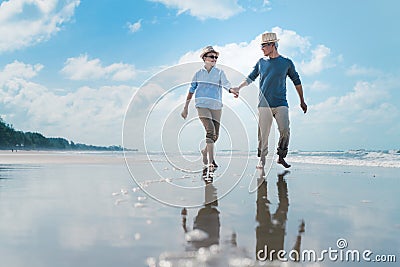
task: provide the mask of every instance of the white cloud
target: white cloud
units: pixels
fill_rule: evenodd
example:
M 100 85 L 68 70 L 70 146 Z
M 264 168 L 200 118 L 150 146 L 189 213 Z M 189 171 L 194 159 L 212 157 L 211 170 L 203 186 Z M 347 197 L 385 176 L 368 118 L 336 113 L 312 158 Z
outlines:
M 249 10 L 253 12 L 260 13 L 267 12 L 273 9 L 271 7 L 272 5 L 270 0 L 258 0 L 256 1 L 248 1 L 248 3 L 246 3 L 246 10 Z
M 227 44 L 223 46 L 214 46 L 215 49 L 220 52 L 220 56 L 218 60 L 218 64 L 223 64 L 235 69 L 243 73 L 247 76 L 250 72 L 256 63 L 263 55 L 260 47 L 261 37 L 261 33 L 252 40 L 250 42 L 234 43 Z M 307 38 L 301 36 L 295 32 L 290 30 L 286 30 L 279 27 L 275 27 L 270 31 L 277 33 L 277 35 L 280 40 L 278 49 L 279 53 L 290 58 L 302 58 L 309 53 L 311 45 Z M 179 59 L 179 63 L 198 61 L 202 60 L 199 58 L 202 48 L 197 49 L 199 50 L 188 52 Z
M 245 10 L 239 5 L 237 0 L 205 0 L 201 1 L 195 0 L 187 0 L 183 1 L 179 0 L 149 0 L 149 1 L 162 3 L 169 8 L 178 9 L 178 15 L 187 12 L 192 16 L 196 17 L 202 20 L 211 18 L 222 19 L 227 19 Z
M 298 130 L 294 139 L 301 140 L 303 146 L 309 147 L 309 149 L 338 149 L 361 148 L 388 148 L 389 140 L 394 140 L 398 138 L 394 133 L 400 130 L 399 118 L 400 112 L 393 99 L 393 94 L 395 94 L 396 83 L 389 79 L 387 80 L 378 80 L 371 82 L 360 81 L 355 84 L 353 88 L 343 95 L 338 97 L 329 97 L 324 101 L 310 106 L 306 115 L 302 114 L 298 108 L 291 109 L 291 120 L 293 128 L 302 129 L 307 129 L 307 131 Z M 318 143 L 313 139 L 309 137 L 309 133 L 313 133 L 313 136 L 318 136 Z
M 364 116 L 365 112 L 369 110 L 379 110 L 382 104 L 389 99 L 389 92 L 380 84 L 376 83 L 362 82 L 361 81 L 356 83 L 356 84 L 352 90 L 346 94 L 340 97 L 331 97 L 324 101 L 312 107 L 312 109 L 315 115 L 313 118 L 313 122 L 324 122 L 328 117 L 330 122 L 335 121 L 339 122 L 360 121 L 375 123 L 369 118 Z
M 112 80 L 115 81 L 126 81 L 134 79 L 136 77 L 137 71 L 133 65 L 126 64 L 122 63 L 115 63 L 111 65 L 110 65 L 105 68 L 106 72 L 110 74 Z
M 72 58 L 68 58 L 63 69 L 60 71 L 69 78 L 73 80 L 83 80 L 110 79 L 114 81 L 123 81 L 132 80 L 136 75 L 136 68 L 132 65 L 121 63 L 115 63 L 108 66 L 103 66 L 100 59 L 89 59 L 87 55 L 81 55 L 78 57 Z
M 6 66 L 0 73 L 0 104 L 2 116 L 5 121 L 13 124 L 16 129 L 26 131 L 35 131 L 40 132 L 47 136 L 63 137 L 76 142 L 101 145 L 121 144 L 122 128 L 122 123 L 127 106 L 132 95 L 136 88 L 127 85 L 91 87 L 85 86 L 78 88 L 74 91 L 63 95 L 56 94 L 52 89 L 40 84 L 30 81 L 42 68 L 41 64 L 33 65 L 26 64 L 19 62 L 15 62 Z M 14 76 L 9 75 L 11 70 L 17 70 Z
M 59 31 L 62 24 L 70 20 L 74 14 L 75 9 L 79 6 L 81 0 L 69 0 L 65 1 L 51 0 L 47 1 L 39 0 L 16 0 L 12 1 L 3 1 L 0 6 L 0 52 L 17 50 L 26 47 L 48 40 L 51 36 Z
M 313 75 L 319 73 L 323 70 L 334 66 L 334 64 L 329 61 L 329 57 L 331 52 L 329 48 L 323 45 L 318 45 L 317 48 L 312 51 L 312 59 L 308 62 L 302 61 L 300 67 L 302 71 L 305 75 Z
M 98 79 L 104 77 L 106 72 L 99 59 L 95 59 L 91 60 L 88 59 L 88 55 L 82 55 L 75 58 L 68 58 L 66 62 L 64 67 L 61 72 L 66 75 L 73 80 L 77 80 Z
M 306 87 L 311 91 L 317 91 L 315 92 L 321 91 L 325 91 L 329 89 L 330 87 L 331 86 L 323 82 L 316 80 L 311 84 Z
M 20 62 L 16 60 L 13 63 L 6 65 L 2 71 L 0 73 L 0 85 L 7 81 L 20 78 L 25 79 L 34 78 L 43 67 L 43 65 L 39 64 L 31 65 Z
M 290 30 L 286 30 L 279 27 L 274 27 L 271 31 L 276 33 L 279 40 L 279 49 L 278 49 L 280 53 L 291 57 L 294 57 L 300 54 L 304 54 L 309 52 L 311 45 L 307 37 L 304 37 L 300 35 L 294 31 Z
M 141 21 L 143 20 L 140 20 L 134 23 L 132 23 L 128 22 L 128 27 L 130 32 L 133 33 L 134 33 L 140 30 L 142 25 L 141 26 Z
M 350 76 L 376 76 L 381 74 L 382 73 L 378 70 L 371 68 L 362 67 L 355 64 L 354 63 L 346 72 L 346 74 Z

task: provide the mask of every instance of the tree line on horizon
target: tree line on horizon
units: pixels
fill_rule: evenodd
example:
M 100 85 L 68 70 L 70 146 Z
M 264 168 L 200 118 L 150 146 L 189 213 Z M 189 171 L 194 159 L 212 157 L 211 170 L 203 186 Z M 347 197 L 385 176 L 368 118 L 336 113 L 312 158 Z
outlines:
M 120 146 L 108 146 L 108 147 L 88 145 L 86 144 L 75 143 L 64 138 L 59 137 L 55 138 L 50 138 L 46 137 L 39 133 L 35 132 L 24 132 L 15 130 L 12 125 L 8 124 L 0 117 L 0 149 L 15 150 L 33 150 L 38 149 L 61 150 L 91 150 L 114 151 L 121 151 L 124 149 Z

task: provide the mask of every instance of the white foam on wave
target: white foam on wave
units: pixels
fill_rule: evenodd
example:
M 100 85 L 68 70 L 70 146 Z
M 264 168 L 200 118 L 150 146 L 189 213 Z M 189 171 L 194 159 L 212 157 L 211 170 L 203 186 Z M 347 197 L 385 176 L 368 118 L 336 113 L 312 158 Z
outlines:
M 392 168 L 400 168 L 400 150 L 390 150 L 378 151 L 361 149 L 359 150 L 337 151 L 289 151 L 288 160 L 295 163 L 317 164 L 332 165 L 357 166 L 379 167 Z M 254 151 L 250 154 L 246 152 L 235 151 L 231 156 L 234 157 L 248 158 L 257 159 L 256 155 L 256 151 Z M 225 157 L 224 153 L 218 153 L 220 156 Z M 271 150 L 270 153 L 274 153 Z
M 351 166 L 385 167 L 390 168 L 400 168 L 400 155 L 399 151 L 394 150 L 386 151 L 378 151 L 356 150 L 352 150 L 348 151 L 330 151 L 326 152 L 316 151 L 310 152 L 298 151 L 294 151 L 290 153 L 290 161 L 295 162 L 313 164 L 340 165 Z
M 392 150 L 374 150 L 356 149 L 358 150 L 336 151 L 289 151 L 288 159 L 290 157 L 290 162 L 294 162 L 312 164 L 338 165 L 353 166 L 385 167 L 388 168 L 400 168 L 400 149 Z M 257 151 L 239 151 L 235 150 L 233 151 L 217 151 L 217 156 L 225 158 L 246 158 L 257 159 L 256 155 Z M 166 162 L 163 152 L 153 152 L 151 161 L 156 162 L 158 161 L 162 162 Z M 198 156 L 200 152 L 196 151 L 187 151 L 176 155 Z M 170 182 L 165 179 L 164 180 L 155 182 Z M 143 184 L 154 182 L 155 181 L 148 181 Z M 275 156 L 274 151 L 269 151 Z M 182 178 L 187 178 L 187 176 Z

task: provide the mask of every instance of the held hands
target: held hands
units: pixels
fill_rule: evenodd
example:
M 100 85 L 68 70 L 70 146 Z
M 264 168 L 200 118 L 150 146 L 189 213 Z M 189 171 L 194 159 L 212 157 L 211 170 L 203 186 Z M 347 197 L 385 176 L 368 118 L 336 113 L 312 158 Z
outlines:
M 230 93 L 234 94 L 234 97 L 237 98 L 239 97 L 239 88 L 237 87 L 232 87 L 234 88 L 230 88 L 229 91 Z
M 187 118 L 188 114 L 188 107 L 185 106 L 181 114 L 182 118 L 185 119 Z
M 304 113 L 308 112 L 307 111 L 307 105 L 303 100 L 300 104 L 300 106 Z

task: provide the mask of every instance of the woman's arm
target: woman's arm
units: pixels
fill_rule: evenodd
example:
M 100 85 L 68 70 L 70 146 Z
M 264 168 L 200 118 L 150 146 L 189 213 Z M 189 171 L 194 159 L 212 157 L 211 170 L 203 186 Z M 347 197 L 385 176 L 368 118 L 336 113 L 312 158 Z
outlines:
M 185 119 L 187 118 L 188 112 L 188 107 L 193 95 L 193 93 L 189 92 L 187 96 L 183 111 L 182 110 L 181 116 Z

